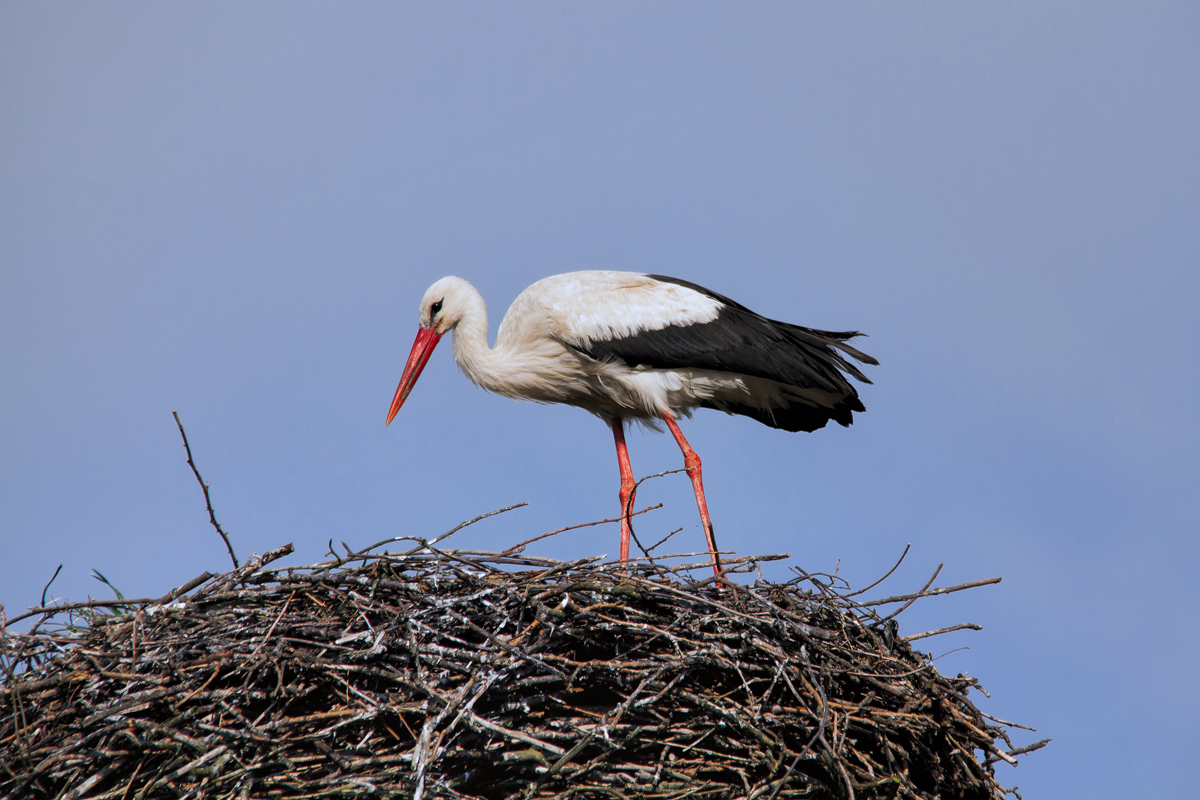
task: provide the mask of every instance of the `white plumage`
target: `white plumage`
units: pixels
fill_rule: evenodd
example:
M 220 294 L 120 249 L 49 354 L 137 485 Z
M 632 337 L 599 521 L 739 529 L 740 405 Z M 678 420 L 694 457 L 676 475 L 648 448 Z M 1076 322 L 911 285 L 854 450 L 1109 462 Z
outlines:
M 454 361 L 473 382 L 491 392 L 518 399 L 578 406 L 608 421 L 613 429 L 622 476 L 622 561 L 628 558 L 629 521 L 633 500 L 633 479 L 623 435 L 623 420 L 664 421 L 684 452 L 716 573 L 721 570 L 703 491 L 700 462 L 674 420 L 702 406 L 750 416 L 770 426 L 793 431 L 818 429 L 832 419 L 846 426 L 863 406 L 843 372 L 870 383 L 838 350 L 863 363 L 878 363 L 845 343 L 859 334 L 819 331 L 766 319 L 721 295 L 679 279 L 622 272 L 586 271 L 551 276 L 532 284 L 516 298 L 500 324 L 494 347 L 487 347 L 487 311 L 482 297 L 467 281 L 451 276 L 435 282 L 421 299 L 418 335 L 387 417 L 389 424 L 403 403 L 440 338 L 453 329 Z

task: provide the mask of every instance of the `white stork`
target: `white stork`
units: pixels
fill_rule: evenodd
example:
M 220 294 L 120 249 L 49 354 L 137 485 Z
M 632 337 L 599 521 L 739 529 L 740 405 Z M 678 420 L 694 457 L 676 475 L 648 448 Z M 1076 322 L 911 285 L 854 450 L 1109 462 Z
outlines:
M 701 462 L 675 421 L 699 406 L 751 417 L 766 425 L 789 431 L 815 431 L 833 420 L 846 427 L 852 423 L 852 412 L 866 410 L 844 372 L 865 383 L 871 383 L 842 353 L 872 366 L 879 362 L 846 343 L 860 333 L 815 330 L 764 318 L 726 297 L 686 281 L 663 276 L 610 271 L 582 271 L 551 276 L 532 284 L 517 297 L 502 320 L 493 349 L 487 346 L 488 320 L 484 300 L 472 285 L 459 277 L 444 277 L 429 288 L 420 302 L 419 330 L 387 416 L 389 425 L 406 399 L 440 339 L 452 329 L 455 362 L 471 381 L 489 391 L 517 399 L 578 406 L 606 420 L 614 433 L 621 478 L 621 561 L 627 561 L 635 483 L 624 436 L 625 419 L 651 424 L 661 418 L 676 440 L 693 486 L 715 573 L 720 575 L 720 562 L 702 485 Z

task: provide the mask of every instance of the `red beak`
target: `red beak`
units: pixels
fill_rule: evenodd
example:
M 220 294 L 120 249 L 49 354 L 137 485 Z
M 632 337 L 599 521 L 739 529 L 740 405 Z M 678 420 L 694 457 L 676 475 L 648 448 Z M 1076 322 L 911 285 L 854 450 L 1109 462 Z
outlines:
M 425 366 L 442 335 L 432 328 L 420 328 L 391 405 L 385 425 L 389 425 L 408 396 Z

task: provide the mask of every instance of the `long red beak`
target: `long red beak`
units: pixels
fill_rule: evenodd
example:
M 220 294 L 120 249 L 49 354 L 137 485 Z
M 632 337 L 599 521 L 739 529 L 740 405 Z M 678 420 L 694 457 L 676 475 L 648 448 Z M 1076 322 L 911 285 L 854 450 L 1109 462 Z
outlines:
M 390 408 L 385 425 L 389 425 L 408 396 L 425 366 L 442 335 L 432 328 L 420 328 L 418 333 L 401 378 Z

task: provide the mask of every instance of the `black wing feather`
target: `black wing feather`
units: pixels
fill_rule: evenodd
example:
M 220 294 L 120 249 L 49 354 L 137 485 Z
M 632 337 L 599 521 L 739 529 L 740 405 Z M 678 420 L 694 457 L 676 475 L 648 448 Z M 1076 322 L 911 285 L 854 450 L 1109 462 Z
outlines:
M 786 408 L 768 410 L 750 406 L 724 405 L 721 409 L 751 417 L 770 426 L 792 431 L 820 429 L 831 418 L 843 425 L 850 425 L 853 411 L 865 411 L 854 387 L 847 381 L 844 372 L 867 384 L 872 382 L 853 364 L 844 358 L 838 349 L 863 363 L 878 364 L 876 360 L 847 345 L 845 341 L 862 334 L 855 332 L 831 332 L 807 328 L 765 318 L 724 296 L 686 281 L 658 275 L 646 276 L 655 280 L 677 284 L 714 298 L 724 306 L 716 319 L 708 323 L 662 328 L 612 340 L 592 340 L 587 347 L 577 348 L 593 358 L 658 369 L 694 368 L 728 372 L 763 378 L 803 389 L 818 389 L 842 398 L 831 407 L 819 407 L 798 402 Z
M 821 356 L 832 356 L 838 368 L 845 371 L 864 383 L 872 383 L 855 365 L 846 361 L 836 352 L 832 352 L 829 348 L 837 348 L 860 362 L 877 366 L 879 361 L 847 344 L 847 340 L 866 335 L 856 331 L 835 332 L 808 328 L 763 317 L 728 297 L 688 281 L 661 275 L 647 275 L 650 279 L 679 285 L 710 297 L 723 304 L 732 316 L 738 316 L 743 321 L 750 323 L 748 327 L 762 331 L 764 326 L 771 327 L 785 338 L 793 339 L 796 343 L 814 348 Z

